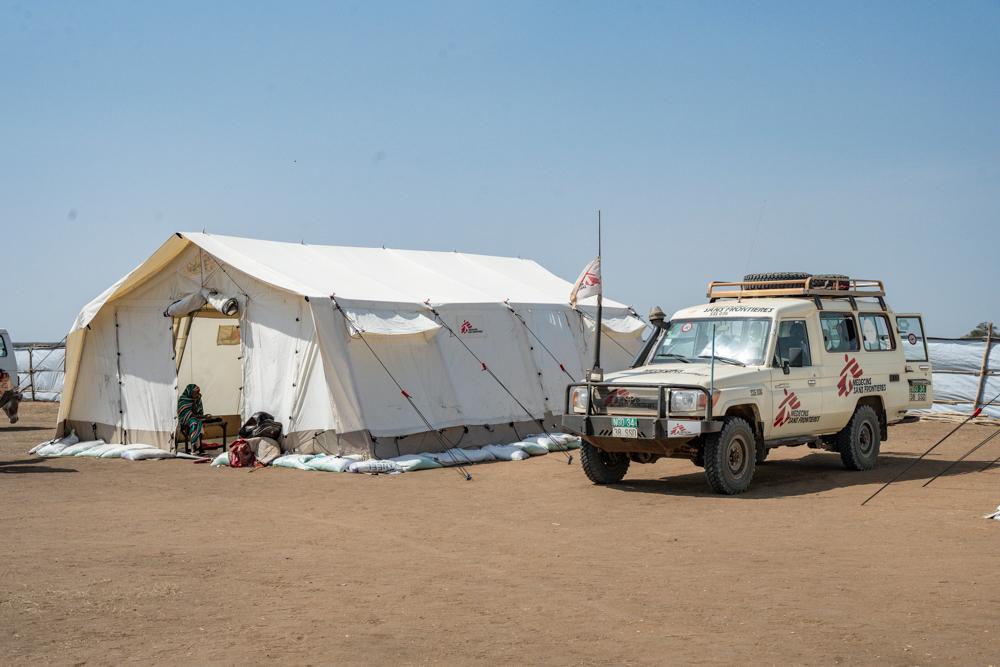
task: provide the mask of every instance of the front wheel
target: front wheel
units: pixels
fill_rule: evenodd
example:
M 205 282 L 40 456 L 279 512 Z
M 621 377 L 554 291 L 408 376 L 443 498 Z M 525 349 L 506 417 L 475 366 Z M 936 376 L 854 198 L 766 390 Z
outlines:
M 710 486 L 717 494 L 734 495 L 744 492 L 749 488 L 754 474 L 756 459 L 756 438 L 753 430 L 747 421 L 738 417 L 727 418 L 721 432 L 707 436 L 704 446 L 704 459 L 706 476 Z
M 589 480 L 595 484 L 610 484 L 620 482 L 624 477 L 629 467 L 629 458 L 623 454 L 607 452 L 584 441 L 581 446 L 580 455 L 581 466 Z

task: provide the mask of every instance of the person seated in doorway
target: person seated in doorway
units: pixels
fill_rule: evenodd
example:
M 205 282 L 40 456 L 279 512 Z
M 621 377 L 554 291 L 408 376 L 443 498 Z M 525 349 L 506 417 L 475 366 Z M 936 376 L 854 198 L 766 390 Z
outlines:
M 204 427 L 204 422 L 212 416 L 204 413 L 200 389 L 197 385 L 192 383 L 185 388 L 178 400 L 178 421 L 181 432 L 187 439 L 193 449 L 200 454 L 204 453 L 202 438 Z

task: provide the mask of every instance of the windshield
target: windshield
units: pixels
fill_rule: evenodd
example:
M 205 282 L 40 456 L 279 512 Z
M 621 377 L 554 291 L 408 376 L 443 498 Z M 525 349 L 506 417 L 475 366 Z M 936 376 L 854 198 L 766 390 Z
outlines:
M 727 360 L 747 365 L 763 365 L 771 320 L 760 318 L 720 318 L 718 319 L 676 320 L 669 322 L 653 356 L 649 363 L 688 362 L 708 362 L 712 352 L 713 326 L 715 333 L 715 355 L 718 360 Z

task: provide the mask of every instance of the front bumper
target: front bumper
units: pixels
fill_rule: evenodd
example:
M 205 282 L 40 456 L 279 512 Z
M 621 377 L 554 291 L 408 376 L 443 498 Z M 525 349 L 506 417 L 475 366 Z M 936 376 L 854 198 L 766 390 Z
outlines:
M 698 420 L 646 417 L 637 417 L 638 438 L 651 440 L 682 439 L 690 439 L 703 434 L 719 432 L 723 425 L 721 420 L 712 419 Z M 576 435 L 598 437 L 613 437 L 612 416 L 601 416 L 577 414 L 565 414 L 561 421 L 563 429 Z

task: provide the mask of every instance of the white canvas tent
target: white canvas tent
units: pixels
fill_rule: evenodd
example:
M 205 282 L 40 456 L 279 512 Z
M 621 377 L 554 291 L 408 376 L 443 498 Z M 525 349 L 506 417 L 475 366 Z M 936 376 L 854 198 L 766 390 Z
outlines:
M 458 253 L 322 246 L 264 241 L 197 233 L 176 233 L 143 263 L 82 309 L 67 337 L 65 384 L 58 427 L 116 442 L 142 442 L 164 447 L 175 446 L 177 387 L 193 381 L 203 387 L 206 411 L 226 416 L 233 426 L 257 411 L 270 412 L 284 426 L 285 448 L 302 451 L 359 452 L 380 456 L 440 448 L 440 439 L 431 435 L 414 404 L 433 426 L 466 445 L 504 439 L 496 429 L 538 428 L 531 418 L 546 418 L 549 428 L 562 411 L 567 374 L 579 380 L 590 363 L 594 327 L 592 302 L 571 310 L 567 303 L 571 285 L 529 260 Z M 639 347 L 644 325 L 627 306 L 605 299 L 602 364 L 607 370 L 625 367 Z M 185 318 L 164 316 L 170 304 L 188 296 L 197 308 L 203 301 L 195 292 L 237 297 L 239 313 L 227 318 L 206 304 Z M 480 357 L 512 393 L 516 402 L 469 352 Z M 413 398 L 412 406 L 390 376 Z

